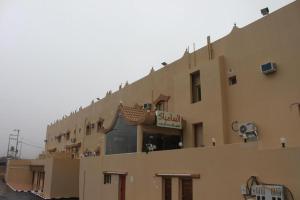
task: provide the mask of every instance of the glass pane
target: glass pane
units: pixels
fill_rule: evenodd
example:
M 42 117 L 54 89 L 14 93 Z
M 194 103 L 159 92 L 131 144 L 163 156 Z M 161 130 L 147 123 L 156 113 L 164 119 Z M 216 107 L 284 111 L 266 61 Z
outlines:
M 117 120 L 115 125 L 111 131 L 106 134 L 106 153 L 107 155 L 112 154 L 129 153 L 136 152 L 137 148 L 136 144 L 137 142 L 137 129 L 136 125 L 130 125 L 124 120 L 122 116 L 119 116 Z

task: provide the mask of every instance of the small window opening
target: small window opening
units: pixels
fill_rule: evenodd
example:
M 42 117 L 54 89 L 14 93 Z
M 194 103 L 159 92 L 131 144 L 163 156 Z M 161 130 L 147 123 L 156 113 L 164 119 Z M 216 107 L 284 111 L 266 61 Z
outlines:
M 167 110 L 166 109 L 166 102 L 165 101 L 161 101 L 157 103 L 156 106 L 156 110 L 163 111 Z
M 97 132 L 100 132 L 103 127 L 103 122 L 102 121 L 98 121 L 97 124 Z
M 203 123 L 196 123 L 198 124 L 193 124 L 194 136 L 194 143 L 195 147 L 204 147 L 203 129 Z
M 70 132 L 66 133 L 66 140 L 69 140 L 70 138 Z
M 191 99 L 192 103 L 195 103 L 201 101 L 201 93 L 200 76 L 200 71 L 197 71 L 195 72 L 190 75 L 191 81 Z
M 229 82 L 230 87 L 232 85 L 238 84 L 237 83 L 237 79 L 235 75 L 233 76 L 232 76 L 228 78 Z
M 87 125 L 86 128 L 86 135 L 91 135 L 91 129 L 90 125 Z
M 104 184 L 111 184 L 111 175 L 109 174 L 104 174 Z

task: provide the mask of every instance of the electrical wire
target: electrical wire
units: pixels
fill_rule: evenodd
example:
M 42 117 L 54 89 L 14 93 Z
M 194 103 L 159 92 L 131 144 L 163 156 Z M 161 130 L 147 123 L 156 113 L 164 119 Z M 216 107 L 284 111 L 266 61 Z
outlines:
M 36 148 L 43 149 L 43 147 L 36 145 L 32 144 L 22 141 L 19 142 L 28 146 L 30 146 Z

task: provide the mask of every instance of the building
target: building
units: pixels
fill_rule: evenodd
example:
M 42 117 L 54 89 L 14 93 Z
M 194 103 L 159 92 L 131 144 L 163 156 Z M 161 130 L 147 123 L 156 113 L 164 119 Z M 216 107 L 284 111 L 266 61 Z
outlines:
M 47 129 L 46 147 L 46 156 L 51 157 L 62 153 L 68 155 L 71 160 L 80 160 L 79 179 L 79 199 L 84 200 L 102 199 L 107 200 L 145 200 L 160 199 L 164 200 L 229 199 L 268 199 L 272 194 L 275 200 L 300 198 L 300 137 L 298 133 L 300 129 L 300 55 L 300 1 L 298 0 L 275 12 L 265 16 L 259 20 L 242 28 L 234 26 L 230 34 L 214 42 L 208 37 L 206 46 L 194 52 L 185 51 L 181 58 L 156 71 L 152 69 L 149 75 L 131 84 L 126 84 L 113 94 L 110 90 L 104 98 L 49 125 Z M 252 198 L 248 197 L 252 187 Z

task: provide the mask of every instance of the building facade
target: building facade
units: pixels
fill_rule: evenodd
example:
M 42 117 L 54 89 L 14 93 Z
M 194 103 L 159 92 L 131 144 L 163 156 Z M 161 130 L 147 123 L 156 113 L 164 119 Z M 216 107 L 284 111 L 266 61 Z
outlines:
M 79 199 L 84 200 L 102 199 L 107 200 L 137 200 L 160 199 L 164 200 L 229 199 L 260 199 L 262 195 L 248 190 L 253 187 L 265 187 L 265 182 L 275 186 L 282 186 L 285 197 L 273 196 L 276 200 L 300 198 L 300 134 L 300 60 L 299 56 L 300 48 L 300 1 L 297 1 L 242 28 L 234 26 L 230 34 L 214 42 L 208 37 L 206 46 L 194 52 L 185 51 L 181 58 L 156 71 L 152 69 L 147 76 L 131 84 L 126 84 L 115 92 L 109 91 L 104 98 L 51 124 L 47 128 L 45 151 L 48 157 L 61 153 L 67 154 L 74 160 L 80 159 L 79 180 Z M 252 181 L 252 185 L 248 187 L 247 180 Z

